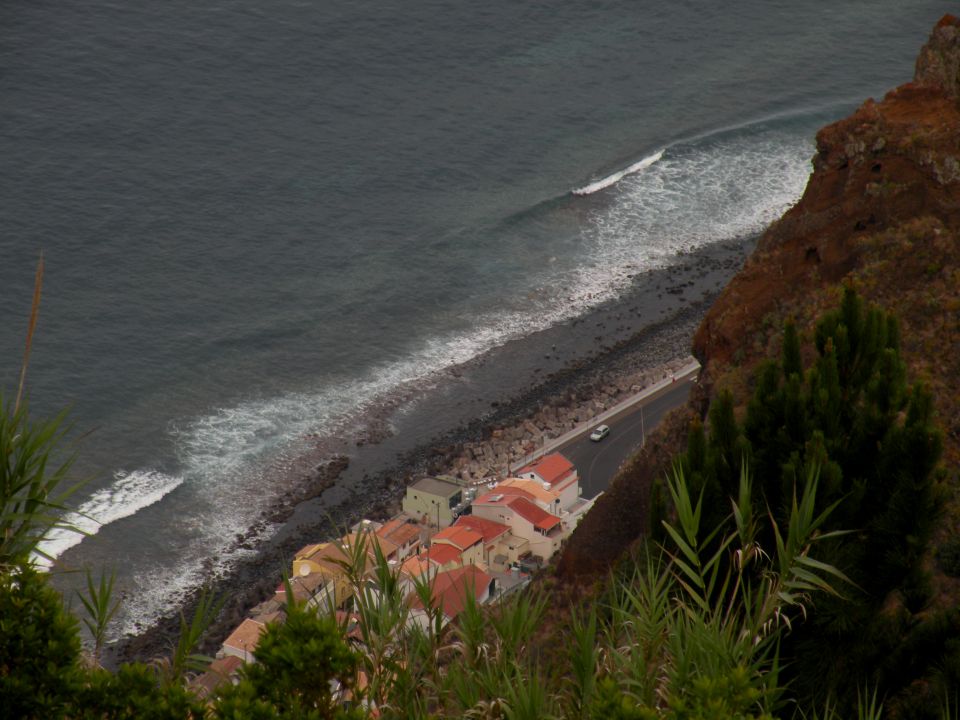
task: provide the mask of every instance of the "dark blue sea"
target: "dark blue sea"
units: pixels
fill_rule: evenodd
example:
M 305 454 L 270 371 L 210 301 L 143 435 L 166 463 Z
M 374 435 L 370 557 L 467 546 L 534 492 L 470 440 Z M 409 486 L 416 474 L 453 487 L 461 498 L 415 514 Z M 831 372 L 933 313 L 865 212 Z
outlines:
M 41 416 L 68 406 L 79 448 L 75 474 L 89 481 L 75 498 L 75 522 L 91 535 L 57 534 L 45 546 L 67 566 L 113 566 L 127 600 L 116 632 L 132 632 L 174 607 L 184 591 L 253 550 L 234 543 L 296 479 L 284 473 L 304 452 L 352 443 L 383 408 L 396 447 L 423 442 L 447 426 L 482 414 L 494 397 L 537 381 L 536 338 L 625 297 L 690 253 L 758 233 L 800 197 L 809 174 L 815 130 L 912 76 L 914 58 L 934 23 L 951 4 L 924 0 L 811 0 L 514 2 L 240 0 L 54 3 L 46 0 L 7 0 L 0 9 L 0 381 L 6 400 L 15 394 L 38 254 L 46 258 L 42 308 L 28 374 L 30 408 Z M 508 345 L 515 361 L 474 379 L 450 370 Z M 579 339 L 569 358 L 592 350 Z M 278 529 L 261 523 L 262 540 Z

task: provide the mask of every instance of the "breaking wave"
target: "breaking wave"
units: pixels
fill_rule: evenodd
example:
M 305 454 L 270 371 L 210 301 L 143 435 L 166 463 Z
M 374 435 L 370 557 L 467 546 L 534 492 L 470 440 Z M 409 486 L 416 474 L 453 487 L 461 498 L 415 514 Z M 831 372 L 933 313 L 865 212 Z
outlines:
M 141 470 L 130 473 L 121 470 L 116 473 L 112 484 L 96 491 L 73 512 L 68 513 L 61 522 L 68 527 L 56 528 L 48 532 L 44 540 L 39 544 L 39 548 L 45 555 L 55 559 L 68 549 L 79 543 L 87 536 L 94 535 L 105 525 L 130 516 L 159 501 L 182 484 L 184 479 L 151 470 Z M 50 562 L 47 557 L 36 555 L 34 559 L 38 566 L 48 566 Z
M 579 188 L 572 191 L 574 195 L 584 196 L 589 195 L 613 185 L 625 177 L 638 172 L 649 167 L 661 159 L 664 151 L 662 150 L 648 156 L 620 171 L 613 173 L 606 177 Z

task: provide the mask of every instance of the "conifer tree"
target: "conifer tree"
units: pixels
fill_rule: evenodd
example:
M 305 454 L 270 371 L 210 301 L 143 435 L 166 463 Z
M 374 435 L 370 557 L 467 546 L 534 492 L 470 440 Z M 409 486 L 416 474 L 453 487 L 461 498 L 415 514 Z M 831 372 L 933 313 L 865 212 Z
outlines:
M 883 646 L 863 628 L 890 596 L 902 597 L 909 607 L 920 608 L 929 596 L 929 584 L 921 562 L 935 521 L 938 498 L 934 477 L 943 442 L 935 424 L 931 394 L 922 384 L 907 388 L 905 366 L 899 355 L 899 327 L 895 318 L 877 307 L 868 307 L 852 288 L 845 288 L 839 308 L 825 314 L 816 325 L 813 337 L 816 356 L 810 368 L 803 370 L 800 335 L 793 321 L 785 323 L 781 359 L 759 365 L 742 428 L 736 424 L 732 395 L 722 391 L 711 404 L 703 476 L 705 507 L 727 508 L 736 495 L 732 473 L 748 458 L 760 486 L 754 513 L 770 513 L 781 522 L 788 514 L 796 489 L 813 467 L 820 469 L 821 491 L 818 496 L 818 512 L 835 506 L 826 530 L 850 530 L 853 534 L 825 545 L 824 557 L 849 575 L 857 587 L 845 600 L 827 599 L 786 647 L 797 653 L 809 690 L 836 692 L 852 704 L 858 684 L 877 677 L 867 671 L 844 684 L 843 674 L 822 655 L 837 656 L 824 645 L 826 638 L 867 667 L 884 660 L 877 649 Z M 692 434 L 683 466 L 693 469 L 697 466 L 691 452 L 705 442 Z M 769 553 L 773 537 L 759 537 Z
M 793 319 L 789 319 L 785 324 L 784 329 L 783 352 L 783 372 L 785 380 L 789 380 L 792 375 L 802 376 L 802 366 L 800 340 L 796 325 Z

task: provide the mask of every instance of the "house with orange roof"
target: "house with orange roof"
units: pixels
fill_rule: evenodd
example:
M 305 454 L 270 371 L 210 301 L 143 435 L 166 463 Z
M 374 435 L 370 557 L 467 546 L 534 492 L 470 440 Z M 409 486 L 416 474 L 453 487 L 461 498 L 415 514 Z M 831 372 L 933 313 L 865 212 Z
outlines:
M 563 507 L 561 493 L 552 489 L 544 483 L 528 478 L 516 478 L 508 478 L 497 484 L 493 491 L 498 491 L 507 488 L 523 491 L 525 497 L 533 502 L 546 511 L 561 517 L 566 509 Z
M 405 560 L 401 566 L 400 571 L 401 579 L 411 587 L 416 579 L 431 579 L 441 572 L 451 570 L 465 565 L 462 552 L 457 546 L 451 543 L 440 542 L 433 544 L 427 549 Z M 482 539 L 479 548 L 476 553 L 482 552 Z
M 365 551 L 372 562 L 376 557 L 376 549 L 378 547 L 384 558 L 389 561 L 397 559 L 398 546 L 392 541 L 373 532 L 360 531 L 362 532 L 353 532 L 346 535 L 341 539 L 341 543 L 348 548 L 354 546 L 355 543 L 363 542 Z
M 535 503 L 535 497 L 523 489 L 498 485 L 494 490 L 476 499 L 473 503 L 473 514 L 478 517 L 509 526 L 511 534 L 528 542 L 530 552 L 546 561 L 558 550 L 568 531 L 561 518 L 545 510 Z
M 352 583 L 344 566 L 351 561 L 341 544 L 332 542 L 326 542 L 317 544 L 307 545 L 295 554 L 292 566 L 292 578 L 306 578 L 311 575 L 317 575 L 333 583 L 332 601 L 335 607 L 339 607 L 353 595 Z
M 468 527 L 482 534 L 484 545 L 484 563 L 489 567 L 498 571 L 504 571 L 510 563 L 517 562 L 521 556 L 530 551 L 529 543 L 526 539 L 515 536 L 508 525 L 472 514 L 460 516 L 456 521 L 454 526 Z
M 438 571 L 450 569 L 463 564 L 462 553 L 459 548 L 449 544 L 438 544 L 432 545 L 423 554 L 426 558 Z
M 405 560 L 400 567 L 400 573 L 402 578 L 408 581 L 425 576 L 429 577 L 431 574 L 435 574 L 435 565 L 432 565 L 424 553 L 420 553 Z M 430 572 L 433 567 L 433 573 Z
M 434 608 L 439 609 L 444 618 L 444 624 L 456 619 L 466 606 L 471 596 L 477 604 L 483 605 L 496 593 L 495 579 L 475 565 L 465 565 L 455 569 L 438 573 L 431 584 L 431 603 Z M 411 601 L 411 616 L 413 621 L 423 625 L 428 622 L 426 610 L 420 598 L 416 596 Z
M 377 536 L 396 545 L 397 549 L 395 559 L 401 562 L 418 551 L 427 536 L 427 528 L 409 516 L 401 514 L 383 524 L 376 532 Z
M 431 550 L 446 545 L 455 548 L 460 556 L 460 564 L 474 564 L 484 562 L 484 544 L 483 535 L 475 530 L 468 527 L 453 525 L 435 534 L 431 539 Z
M 547 488 L 557 493 L 561 500 L 560 509 L 565 511 L 570 509 L 576 503 L 580 496 L 579 476 L 575 467 L 566 457 L 559 453 L 551 453 L 520 469 L 517 473 L 518 477 L 537 481 Z
M 238 658 L 244 662 L 255 662 L 255 651 L 260 638 L 265 631 L 267 626 L 271 622 L 282 622 L 285 617 L 284 613 L 277 613 L 272 617 L 265 616 L 260 619 L 245 618 L 233 631 L 224 642 L 218 656 L 222 658 L 233 656 Z

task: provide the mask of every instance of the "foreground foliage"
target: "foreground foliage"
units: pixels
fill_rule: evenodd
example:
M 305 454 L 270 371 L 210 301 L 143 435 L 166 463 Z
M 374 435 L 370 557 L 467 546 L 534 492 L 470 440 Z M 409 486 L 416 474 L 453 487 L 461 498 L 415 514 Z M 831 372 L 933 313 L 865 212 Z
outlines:
M 784 328 L 781 360 L 760 365 L 742 423 L 736 419 L 732 394 L 720 392 L 708 411 L 709 435 L 701 424 L 693 426 L 682 463 L 695 487 L 701 488 L 713 511 L 710 522 L 722 523 L 724 498 L 736 497 L 738 472 L 749 463 L 762 482 L 754 498 L 754 513 L 769 512 L 783 521 L 790 509 L 792 488 L 814 467 L 822 468 L 818 510 L 833 508 L 825 530 L 850 529 L 851 536 L 829 542 L 821 550 L 822 558 L 849 575 L 854 585 L 842 598 L 821 597 L 812 615 L 784 640 L 791 684 L 806 703 L 832 703 L 852 713 L 865 687 L 881 687 L 893 717 L 938 717 L 944 697 L 957 691 L 955 668 L 960 667 L 960 618 L 954 610 L 930 612 L 931 588 L 926 556 L 942 498 L 937 469 L 944 441 L 934 420 L 931 394 L 923 382 L 907 386 L 897 319 L 876 307 L 867 307 L 853 290 L 846 288 L 839 308 L 826 314 L 811 332 L 812 347 L 804 348 L 797 328 L 789 321 Z M 757 537 L 763 551 L 771 553 L 778 540 L 768 534 Z M 658 513 L 665 513 L 662 490 Z

